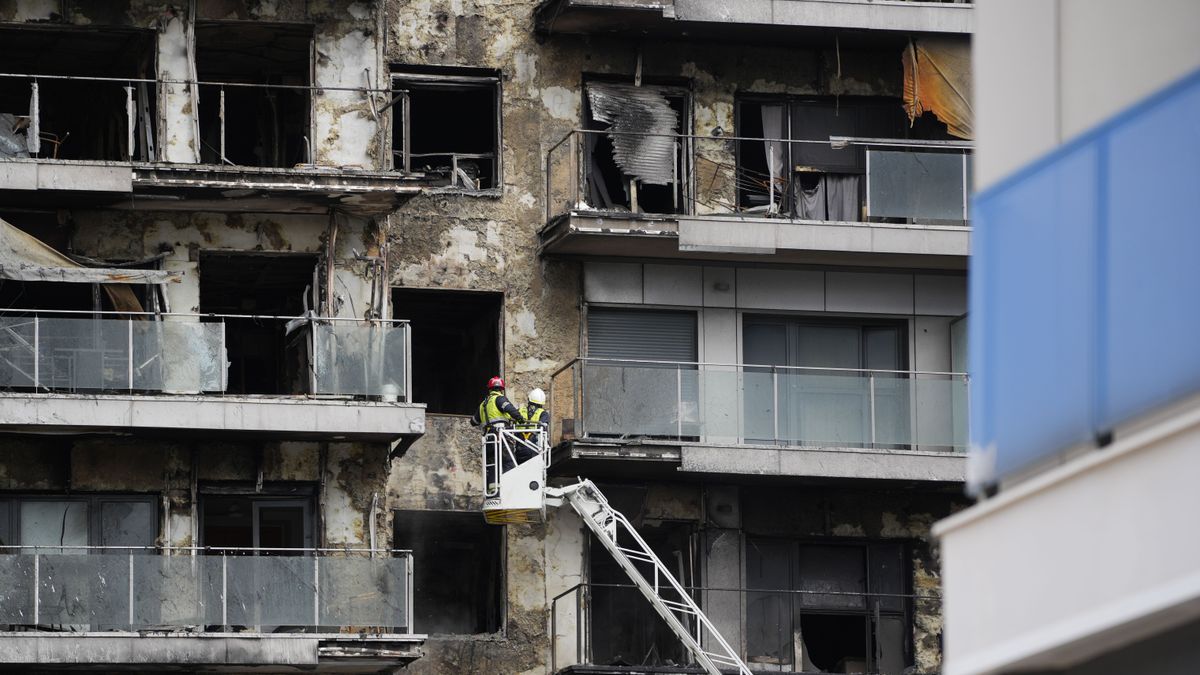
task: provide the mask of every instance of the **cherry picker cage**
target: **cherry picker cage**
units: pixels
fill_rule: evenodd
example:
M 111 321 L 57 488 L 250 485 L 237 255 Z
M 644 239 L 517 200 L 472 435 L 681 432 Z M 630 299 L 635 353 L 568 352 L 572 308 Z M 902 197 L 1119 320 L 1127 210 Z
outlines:
M 548 487 L 546 483 L 550 439 L 541 427 L 529 429 L 498 426 L 484 434 L 482 445 L 485 489 L 483 511 L 488 524 L 543 523 L 547 506 L 570 505 L 619 565 L 708 675 L 722 675 L 723 669 L 745 675 L 751 672 L 736 651 L 730 646 L 691 596 L 633 527 L 625 516 L 611 507 L 604 495 L 590 480 L 581 480 L 563 487 Z

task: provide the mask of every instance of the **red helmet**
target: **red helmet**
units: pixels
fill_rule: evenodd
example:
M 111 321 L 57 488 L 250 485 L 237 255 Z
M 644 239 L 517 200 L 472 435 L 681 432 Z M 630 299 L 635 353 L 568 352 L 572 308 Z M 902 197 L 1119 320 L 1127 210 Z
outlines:
M 498 389 L 505 389 L 505 382 L 501 377 L 497 376 L 493 376 L 488 382 L 487 387 L 489 390 Z

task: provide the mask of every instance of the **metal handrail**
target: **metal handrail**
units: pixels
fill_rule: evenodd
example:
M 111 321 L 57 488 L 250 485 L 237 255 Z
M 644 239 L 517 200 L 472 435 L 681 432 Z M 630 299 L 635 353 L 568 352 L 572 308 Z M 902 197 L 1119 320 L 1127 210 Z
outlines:
M 312 85 L 296 85 L 199 80 L 163 78 L 127 77 L 34 74 L 29 73 L 0 73 L 0 78 L 104 82 L 123 83 L 188 85 L 255 88 L 264 88 L 319 91 L 337 91 L 387 93 L 401 92 L 406 90 L 393 87 L 359 87 Z
M 575 357 L 552 373 L 551 380 L 577 363 L 602 362 L 620 365 L 626 364 L 639 365 L 656 365 L 680 367 L 705 366 L 742 369 L 755 368 L 778 370 L 862 373 L 867 375 L 877 374 L 927 375 L 932 376 L 959 377 L 969 381 L 969 373 L 948 371 L 902 370 L 876 369 L 861 369 L 826 367 L 792 366 L 719 362 L 683 362 L 637 359 L 625 359 L 602 357 Z
M 265 552 L 302 552 L 323 553 L 327 552 L 348 553 L 360 552 L 367 553 L 381 553 L 404 554 L 398 557 L 409 556 L 413 553 L 412 549 L 399 549 L 348 547 L 341 548 L 331 547 L 250 547 L 224 546 L 182 546 L 160 545 L 67 545 L 38 544 L 34 545 L 4 544 L 0 546 L 0 551 L 12 549 L 31 549 L 35 550 L 50 549 L 117 551 L 152 550 L 172 551 Z
M 574 128 L 548 150 L 547 156 L 574 134 L 587 134 L 621 136 L 681 138 L 714 141 L 734 141 L 798 143 L 821 145 L 849 144 L 860 145 L 921 148 L 926 149 L 973 150 L 972 144 L 953 141 L 943 142 L 935 142 L 912 139 L 859 138 L 855 137 L 833 136 L 823 139 L 781 138 L 758 136 L 714 135 L 621 131 Z
M 204 318 L 230 318 L 264 320 L 278 320 L 345 321 L 383 323 L 398 325 L 411 324 L 409 319 L 395 319 L 348 317 L 327 317 L 312 315 L 300 315 L 296 316 L 243 314 L 162 312 L 106 310 L 79 310 L 0 308 L 0 314 L 56 314 L 116 316 L 142 316 Z

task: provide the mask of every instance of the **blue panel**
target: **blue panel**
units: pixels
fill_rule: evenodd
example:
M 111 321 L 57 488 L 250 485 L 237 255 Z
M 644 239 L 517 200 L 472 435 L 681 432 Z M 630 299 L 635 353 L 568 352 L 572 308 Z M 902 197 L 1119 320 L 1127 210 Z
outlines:
M 1200 392 L 1200 214 L 1197 207 L 1200 190 L 1200 86 L 1194 86 L 1179 95 L 1112 129 L 1108 155 L 1108 207 L 1107 304 L 1100 308 L 1107 316 L 1100 329 L 1107 341 L 1107 380 L 1099 417 L 1107 428 L 1183 396 Z
M 972 442 L 979 447 L 994 447 L 997 452 L 997 469 L 1002 475 L 1065 445 L 1088 439 L 1090 430 L 1094 356 L 1093 350 L 1096 198 L 1096 149 L 1085 145 L 1009 185 L 1004 191 L 990 193 L 977 202 L 976 260 L 983 259 L 985 267 L 979 281 L 986 320 L 984 347 L 971 350 L 974 391 L 984 390 L 982 425 L 971 425 L 981 433 Z
M 971 446 L 996 452 L 995 474 L 973 476 L 973 486 L 1003 478 L 1158 407 L 1200 391 L 1200 217 L 1194 205 L 1200 192 L 1200 73 L 1196 72 L 976 197 L 971 279 Z

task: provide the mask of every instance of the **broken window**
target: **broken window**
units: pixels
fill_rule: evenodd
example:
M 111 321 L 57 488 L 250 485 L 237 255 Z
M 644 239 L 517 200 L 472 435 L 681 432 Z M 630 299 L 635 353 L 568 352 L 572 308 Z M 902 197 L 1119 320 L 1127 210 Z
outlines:
M 199 124 L 201 143 L 201 161 L 205 163 L 268 167 L 289 167 L 310 162 L 310 85 L 312 27 L 307 25 L 228 21 L 224 22 L 201 21 L 195 27 L 197 76 L 201 82 L 231 83 L 227 86 L 206 83 L 199 88 Z
M 426 184 L 476 190 L 494 188 L 500 184 L 500 114 L 500 78 L 493 72 L 481 72 L 471 69 L 454 70 L 438 69 L 430 71 L 396 73 L 392 77 L 396 96 L 391 105 L 393 112 L 393 152 L 395 165 L 406 172 L 423 174 Z
M 411 321 L 413 400 L 425 403 L 429 413 L 470 415 L 475 412 L 484 394 L 487 380 L 500 372 L 502 293 L 394 288 L 393 293 L 393 317 Z
M 0 544 L 26 547 L 39 546 L 94 547 L 113 546 L 154 547 L 158 533 L 158 509 L 154 497 L 114 495 L 46 495 L 5 497 L 0 500 Z M 81 548 L 63 552 L 81 554 L 87 552 Z
M 658 666 L 685 664 L 691 660 L 686 648 L 600 542 L 589 536 L 588 578 L 591 585 L 588 605 L 590 633 L 589 645 L 593 663 L 597 665 Z M 697 576 L 694 566 L 697 556 L 694 522 L 641 519 L 646 492 L 642 486 L 602 486 L 611 505 L 635 523 L 639 534 L 684 587 L 693 587 Z M 685 627 L 695 630 L 685 619 Z
M 944 126 L 927 114 L 910 125 L 901 98 L 850 97 L 830 98 L 775 98 L 747 97 L 738 100 L 736 105 L 737 137 L 755 139 L 738 141 L 737 178 L 739 208 L 745 211 L 786 214 L 801 219 L 856 222 L 864 220 L 866 157 L 863 145 L 831 146 L 830 136 L 855 138 L 940 140 L 949 138 Z
M 51 159 L 98 160 L 154 159 L 155 88 L 152 83 L 21 77 L 0 77 L 0 157 L 35 157 Z M 155 31 L 108 26 L 101 32 L 85 26 L 27 25 L 0 29 L 0 60 L 6 73 L 25 75 L 155 79 Z M 133 112 L 132 129 L 129 111 Z
M 493 633 L 500 630 L 503 613 L 502 595 L 504 587 L 502 563 L 504 528 L 488 525 L 474 512 L 397 510 L 394 515 L 393 547 L 398 550 L 412 550 L 414 573 L 414 624 L 429 634 L 472 634 Z
M 689 175 L 686 139 L 678 135 L 688 127 L 688 96 L 685 88 L 602 82 L 588 82 L 586 86 L 585 151 L 586 201 L 591 208 L 639 213 L 688 213 L 685 175 Z
M 250 315 L 249 318 L 224 318 L 227 356 L 229 363 L 227 392 L 239 394 L 297 394 L 307 392 L 310 386 L 308 331 L 302 327 L 288 333 L 286 320 L 254 317 L 261 316 L 297 317 L 316 304 L 310 300 L 306 305 L 305 296 L 312 293 L 317 263 L 317 256 L 302 254 L 269 254 L 201 252 L 199 267 L 199 313 Z
M 886 675 L 898 675 L 911 663 L 910 626 L 906 555 L 902 543 L 823 543 L 748 537 L 746 545 L 746 610 L 747 660 L 752 663 L 786 666 L 785 670 L 809 672 L 877 672 Z

